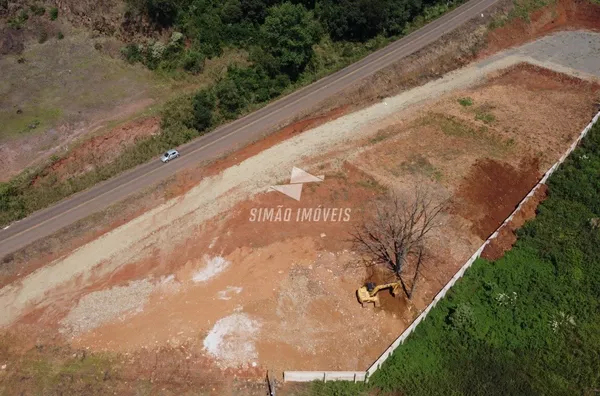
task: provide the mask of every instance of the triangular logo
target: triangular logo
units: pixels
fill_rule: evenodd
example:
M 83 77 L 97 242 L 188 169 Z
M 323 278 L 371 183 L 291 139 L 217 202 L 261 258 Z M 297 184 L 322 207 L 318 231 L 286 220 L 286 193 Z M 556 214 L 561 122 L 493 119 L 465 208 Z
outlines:
M 290 183 L 294 184 L 299 183 L 320 182 L 324 180 L 324 175 L 319 176 L 315 176 L 299 168 L 293 167 L 291 174 Z
M 324 180 L 324 176 L 315 176 L 297 167 L 293 167 L 290 180 L 290 184 L 282 185 L 270 186 L 270 190 L 278 191 L 298 201 L 300 200 L 302 189 L 303 183 L 320 182 Z
M 302 184 L 288 184 L 286 185 L 281 185 L 271 186 L 270 189 L 280 192 L 291 198 L 296 200 L 299 201 L 301 196 L 302 190 Z

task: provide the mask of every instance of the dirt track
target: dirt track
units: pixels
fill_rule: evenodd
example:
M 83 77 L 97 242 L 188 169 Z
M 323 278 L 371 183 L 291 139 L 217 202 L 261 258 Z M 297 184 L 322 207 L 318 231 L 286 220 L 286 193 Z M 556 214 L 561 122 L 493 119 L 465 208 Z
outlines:
M 1 290 L 2 321 L 6 326 L 27 311 L 31 312 L 19 322 L 63 328 L 79 323 L 93 323 L 74 343 L 78 345 L 111 350 L 150 348 L 154 345 L 194 345 L 223 367 L 246 362 L 284 369 L 328 368 L 333 369 L 364 368 L 428 300 L 478 244 L 493 225 L 516 203 L 539 172 L 556 160 L 587 121 L 598 87 L 547 70 L 520 66 L 505 73 L 501 70 L 522 60 L 512 54 L 493 63 L 477 64 L 436 81 L 293 137 L 205 180 L 186 194 L 150 212 Z M 315 174 L 326 173 L 325 183 L 306 187 L 298 207 L 341 206 L 359 210 L 381 191 L 378 183 L 409 190 L 412 183 L 428 183 L 443 197 L 457 195 L 456 212 L 445 218 L 445 230 L 434 237 L 435 264 L 430 263 L 411 312 L 403 305 L 381 312 L 361 310 L 351 296 L 366 274 L 363 269 L 351 266 L 356 261 L 346 244 L 347 224 L 253 224 L 247 221 L 250 208 L 292 204 L 287 197 L 265 192 L 270 185 L 287 181 L 292 166 L 301 166 Z M 101 324 L 84 317 L 81 310 L 72 310 L 74 300 L 93 311 L 94 301 L 117 302 L 127 292 L 112 286 L 137 288 L 136 279 L 152 283 L 154 290 L 147 299 L 140 298 L 135 308 L 144 312 L 119 319 L 119 310 Z M 525 182 L 500 202 L 498 216 L 483 220 L 489 211 L 487 197 L 472 189 L 483 176 L 492 176 L 502 168 Z M 571 32 L 545 38 L 538 46 L 577 35 L 583 40 L 599 40 L 599 35 Z M 536 165 L 519 171 L 521 160 L 531 158 L 533 141 L 538 152 Z M 462 108 L 456 100 L 467 95 L 474 100 L 474 106 Z M 231 329 L 244 325 L 248 331 L 240 335 Z M 483 121 L 477 117 L 489 113 L 495 117 Z M 242 355 L 230 355 L 238 345 Z M 358 350 L 347 348 L 358 340 Z M 561 71 L 571 66 L 566 62 L 559 67 Z M 101 296 L 87 293 L 104 291 Z

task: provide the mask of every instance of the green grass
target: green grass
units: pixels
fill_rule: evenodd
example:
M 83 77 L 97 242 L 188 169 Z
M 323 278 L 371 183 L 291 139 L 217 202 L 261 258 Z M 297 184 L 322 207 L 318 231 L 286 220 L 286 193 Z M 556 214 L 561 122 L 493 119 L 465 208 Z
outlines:
M 166 97 L 173 91 L 168 82 L 161 81 L 150 72 L 141 68 L 128 66 L 119 60 L 113 59 L 95 50 L 88 40 L 88 36 L 79 32 L 71 32 L 61 40 L 52 40 L 42 44 L 30 43 L 20 56 L 10 55 L 0 58 L 0 67 L 3 73 L 3 80 L 0 84 L 0 95 L 5 99 L 0 105 L 0 121 L 3 126 L 0 133 L 0 138 L 17 136 L 25 132 L 43 132 L 58 123 L 66 123 L 91 122 L 94 115 L 99 116 L 134 102 L 145 91 L 149 97 Z M 41 123 L 34 130 L 26 128 L 36 120 Z M 17 61 L 19 57 L 24 58 L 24 64 Z M 17 114 L 19 108 L 23 113 Z
M 21 136 L 25 134 L 41 132 L 56 125 L 57 121 L 62 117 L 62 110 L 59 108 L 44 108 L 34 107 L 32 108 L 26 108 L 19 114 L 16 109 L 10 111 L 0 111 L 0 123 L 2 127 L 0 134 L 0 139 Z
M 16 13 L 16 15 L 8 19 L 7 22 L 9 26 L 15 29 L 21 29 L 29 18 L 29 16 L 26 10 L 22 9 Z
M 381 184 L 376 180 L 372 178 L 367 178 L 356 182 L 356 185 L 363 188 L 370 190 L 372 190 L 378 193 L 384 193 L 387 191 L 387 187 Z
M 527 22 L 530 22 L 530 15 L 534 12 L 544 7 L 556 4 L 556 0 L 513 0 L 513 7 L 507 15 L 503 15 L 496 18 L 489 24 L 488 29 L 493 30 L 504 26 L 515 19 L 520 19 Z
M 538 208 L 537 217 L 519 230 L 517 243 L 503 258 L 493 262 L 479 259 L 456 284 L 409 338 L 385 363 L 366 384 L 338 383 L 315 383 L 305 394 L 334 395 L 369 394 L 439 395 L 593 395 L 600 386 L 600 248 L 600 228 L 595 220 L 600 217 L 600 124 L 596 124 L 588 136 L 549 180 L 549 196 Z
M 472 138 L 478 136 L 478 130 L 471 125 L 462 121 L 455 117 L 439 113 L 430 113 L 420 120 L 421 125 L 429 125 L 438 127 L 445 135 L 457 137 L 468 137 Z
M 495 115 L 490 112 L 482 111 L 477 111 L 475 115 L 475 119 L 479 121 L 481 121 L 485 124 L 490 124 L 495 123 L 496 119 Z
M 474 110 L 474 116 L 475 120 L 480 121 L 487 125 L 493 124 L 496 120 L 496 116 L 493 114 L 494 106 L 487 103 L 477 106 Z
M 503 155 L 514 146 L 514 140 L 510 139 L 504 141 L 500 136 L 489 129 L 488 124 L 493 124 L 495 117 L 491 113 L 481 110 L 490 108 L 486 106 L 481 106 L 476 112 L 475 120 L 481 120 L 485 125 L 478 126 L 469 122 L 464 121 L 454 116 L 438 113 L 430 113 L 423 117 L 417 121 L 417 126 L 434 126 L 448 136 L 467 139 L 471 139 L 488 150 L 490 155 L 497 156 Z
M 58 18 L 59 12 L 58 8 L 54 7 L 52 7 L 49 12 L 50 20 L 54 21 L 55 20 Z
M 393 133 L 389 131 L 381 130 L 380 129 L 373 137 L 368 140 L 372 144 L 376 144 L 389 138 Z
M 459 98 L 458 101 L 459 104 L 464 107 L 469 107 L 473 105 L 474 103 L 473 99 L 469 97 L 462 97 L 464 98 Z
M 430 162 L 427 158 L 420 154 L 411 155 L 408 161 L 404 161 L 396 168 L 391 170 L 395 176 L 399 176 L 403 173 L 420 174 L 432 180 L 440 182 L 443 176 L 441 171 L 430 163 Z
M 26 394 L 45 394 L 49 392 L 68 395 L 85 394 L 97 394 L 116 386 L 110 381 L 117 373 L 117 363 L 115 356 L 101 353 L 95 354 L 87 354 L 79 351 L 72 355 L 73 351 L 69 352 L 57 347 L 45 344 L 38 349 L 33 349 L 19 355 L 18 359 L 13 358 L 18 355 L 15 350 L 3 356 L 8 358 L 9 366 L 4 373 L 3 382 L 0 382 L 0 394 L 10 394 L 17 389 Z

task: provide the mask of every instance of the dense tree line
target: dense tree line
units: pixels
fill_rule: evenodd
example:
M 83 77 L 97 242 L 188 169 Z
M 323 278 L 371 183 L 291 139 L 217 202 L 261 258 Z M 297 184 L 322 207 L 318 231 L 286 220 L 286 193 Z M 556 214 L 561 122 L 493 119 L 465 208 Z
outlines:
M 379 44 L 369 45 L 368 41 L 378 36 L 379 43 L 413 28 L 416 17 L 419 24 L 448 10 L 453 3 L 417 0 L 297 0 L 291 1 L 259 0 L 130 0 L 130 6 L 147 16 L 157 29 L 172 32 L 169 40 L 130 44 L 122 51 L 129 62 L 142 62 L 151 69 L 168 70 L 184 70 L 190 73 L 202 72 L 205 59 L 220 56 L 225 48 L 238 48 L 247 51 L 249 64 L 245 66 L 230 66 L 225 76 L 189 100 L 198 119 L 191 122 L 186 114 L 184 120 L 164 119 L 163 124 L 170 124 L 169 133 L 182 135 L 173 125 L 183 126 L 201 133 L 258 105 L 263 104 L 295 86 L 325 72 L 330 71 L 366 53 Z M 183 116 L 179 112 L 167 111 L 164 118 Z
M 539 206 L 536 218 L 528 223 L 519 231 L 517 244 L 501 259 L 494 262 L 479 259 L 408 339 L 369 381 L 369 387 L 347 383 L 314 384 L 312 391 L 316 395 L 347 395 L 372 394 L 375 388 L 386 394 L 393 392 L 410 395 L 592 395 L 600 388 L 600 123 L 597 123 L 588 136 L 549 180 L 549 197 Z
M 257 73 L 265 73 L 271 79 L 281 79 L 286 75 L 290 82 L 296 81 L 306 69 L 315 54 L 314 46 L 325 41 L 362 43 L 377 36 L 392 37 L 401 34 L 411 27 L 414 20 L 424 14 L 431 14 L 431 7 L 438 7 L 440 13 L 447 10 L 449 3 L 445 1 L 427 0 L 297 0 L 284 2 L 275 0 L 129 0 L 130 8 L 148 17 L 158 30 L 168 29 L 174 33 L 169 43 L 159 41 L 131 44 L 124 49 L 124 56 L 132 62 L 142 62 L 152 69 L 174 69 L 181 68 L 194 73 L 200 72 L 205 59 L 221 55 L 224 48 L 240 48 L 248 50 L 254 68 L 260 69 Z

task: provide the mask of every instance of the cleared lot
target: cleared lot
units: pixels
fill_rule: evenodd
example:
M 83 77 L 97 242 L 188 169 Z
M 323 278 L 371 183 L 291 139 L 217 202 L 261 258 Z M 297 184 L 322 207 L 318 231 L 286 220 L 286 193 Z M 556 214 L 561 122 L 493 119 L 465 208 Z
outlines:
M 203 359 L 223 368 L 254 365 L 274 369 L 363 369 L 386 347 L 491 231 L 498 225 L 536 181 L 538 176 L 561 155 L 593 114 L 599 86 L 564 74 L 523 64 L 515 52 L 476 65 L 291 138 L 202 181 L 194 189 L 1 290 L 2 324 L 35 334 L 41 326 L 67 336 L 77 346 L 120 351 L 184 346 L 195 359 Z M 348 233 L 367 203 L 387 188 L 410 191 L 415 184 L 427 184 L 441 198 L 451 198 L 453 205 L 429 244 L 430 255 L 413 302 L 385 299 L 382 311 L 360 309 L 353 293 L 367 276 L 347 241 Z M 336 207 L 352 208 L 352 222 L 259 223 L 248 221 L 252 208 L 285 206 L 285 208 Z M 526 60 L 571 74 L 574 68 L 598 56 L 589 52 L 567 59 L 546 59 L 562 39 L 600 42 L 599 34 L 569 31 L 542 39 Z M 267 191 L 270 185 L 287 183 L 292 166 L 298 166 L 316 175 L 325 174 L 325 181 L 304 186 L 302 198 L 298 203 L 279 193 Z M 600 75 L 600 70 L 587 69 L 582 72 Z

